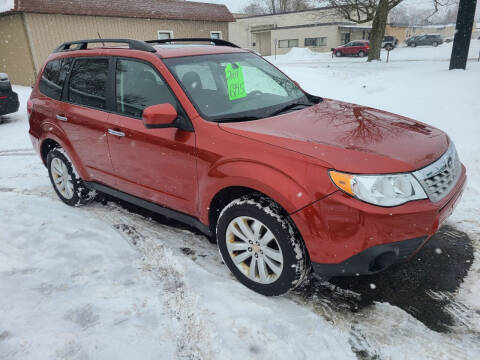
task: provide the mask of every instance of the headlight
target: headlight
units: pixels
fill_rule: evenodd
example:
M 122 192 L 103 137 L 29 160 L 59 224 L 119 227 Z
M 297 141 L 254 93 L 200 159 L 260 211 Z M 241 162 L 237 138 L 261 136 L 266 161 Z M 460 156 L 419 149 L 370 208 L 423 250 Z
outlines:
M 426 199 L 427 195 L 420 184 L 412 174 L 366 175 L 354 175 L 331 170 L 329 173 L 332 180 L 335 185 L 348 194 L 363 201 L 376 205 L 385 206 L 395 206 L 403 204 L 409 201 L 421 199 Z

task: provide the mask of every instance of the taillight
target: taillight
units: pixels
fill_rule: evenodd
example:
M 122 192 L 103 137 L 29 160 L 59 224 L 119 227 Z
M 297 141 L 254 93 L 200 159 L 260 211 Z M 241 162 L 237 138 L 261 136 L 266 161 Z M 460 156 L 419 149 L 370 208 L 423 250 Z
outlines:
M 27 104 L 27 108 L 28 118 L 29 120 L 31 116 L 33 111 L 33 103 L 31 99 L 28 99 Z

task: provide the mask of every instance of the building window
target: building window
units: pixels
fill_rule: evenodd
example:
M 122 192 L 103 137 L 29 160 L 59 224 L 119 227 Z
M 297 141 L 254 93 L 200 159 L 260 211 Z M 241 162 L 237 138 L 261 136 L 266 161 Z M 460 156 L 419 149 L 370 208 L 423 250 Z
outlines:
M 172 39 L 173 37 L 173 31 L 161 30 L 157 32 L 157 37 L 159 40 L 166 39 Z
M 222 39 L 222 32 L 220 31 L 211 31 L 210 34 L 212 39 Z
M 342 36 L 342 44 L 348 44 L 346 43 L 350 42 L 350 33 L 343 33 Z
M 279 44 L 279 48 L 285 48 L 298 47 L 298 39 L 290 39 L 286 40 L 280 40 L 278 44 Z
M 319 37 L 315 38 L 305 38 L 305 42 L 304 43 L 305 47 L 315 47 L 326 46 L 327 44 L 327 38 L 325 37 Z

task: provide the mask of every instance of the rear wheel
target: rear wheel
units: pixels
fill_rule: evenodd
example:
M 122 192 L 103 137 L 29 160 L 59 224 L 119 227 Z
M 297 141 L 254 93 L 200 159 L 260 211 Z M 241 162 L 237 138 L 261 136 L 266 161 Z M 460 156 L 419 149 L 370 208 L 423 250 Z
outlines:
M 303 241 L 288 215 L 282 210 L 280 206 L 267 197 L 259 195 L 249 195 L 233 201 L 222 210 L 217 225 L 217 241 L 220 253 L 225 263 L 240 282 L 252 290 L 267 296 L 281 295 L 300 285 L 306 277 L 309 266 L 308 258 Z
M 73 206 L 80 206 L 90 202 L 95 198 L 96 192 L 88 189 L 78 175 L 74 168 L 73 164 L 66 153 L 62 148 L 55 148 L 50 151 L 47 156 L 47 166 L 51 182 L 56 193 L 61 200 L 68 205 Z
M 358 54 L 359 57 L 364 57 L 365 56 L 365 52 L 363 51 L 359 51 Z
M 438 46 L 438 42 L 433 42 L 432 45 L 433 47 L 437 47 Z
M 414 42 L 412 43 L 411 44 L 412 47 L 416 47 L 418 45 Z
M 341 57 L 343 55 L 342 52 L 338 51 L 336 51 L 335 54 L 336 57 Z

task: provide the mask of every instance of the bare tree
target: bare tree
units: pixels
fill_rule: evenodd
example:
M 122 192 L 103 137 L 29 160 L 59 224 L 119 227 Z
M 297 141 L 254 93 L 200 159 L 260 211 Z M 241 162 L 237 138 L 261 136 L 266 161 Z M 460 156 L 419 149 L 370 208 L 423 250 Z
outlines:
M 252 1 L 251 3 L 246 6 L 242 9 L 242 13 L 247 15 L 249 16 L 262 15 L 267 13 L 267 12 L 266 8 L 261 5 L 257 2 L 256 1 L 254 2 Z
M 313 7 L 314 1 L 310 0 L 251 0 L 249 4 L 243 10 L 243 12 L 249 15 L 270 14 L 280 14 L 292 11 L 299 11 L 308 9 Z

